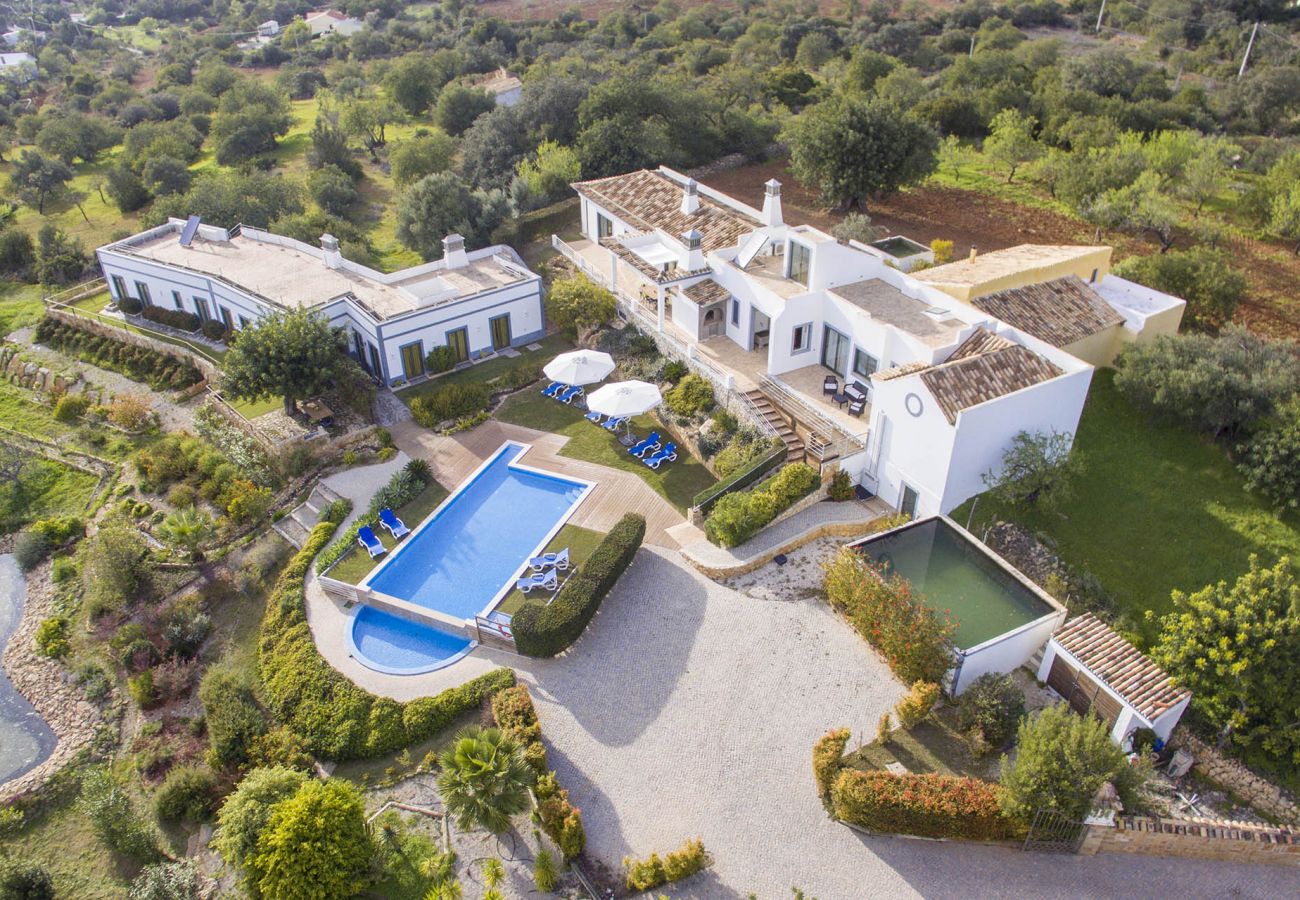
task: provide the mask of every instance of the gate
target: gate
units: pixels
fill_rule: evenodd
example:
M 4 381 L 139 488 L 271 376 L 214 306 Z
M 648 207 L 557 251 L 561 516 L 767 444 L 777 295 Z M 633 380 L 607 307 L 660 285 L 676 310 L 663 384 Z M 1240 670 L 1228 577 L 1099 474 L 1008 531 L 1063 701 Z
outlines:
M 1077 853 L 1087 830 L 1084 822 L 1073 820 L 1056 811 L 1039 809 L 1035 813 L 1022 849 L 1028 851 L 1067 853 Z

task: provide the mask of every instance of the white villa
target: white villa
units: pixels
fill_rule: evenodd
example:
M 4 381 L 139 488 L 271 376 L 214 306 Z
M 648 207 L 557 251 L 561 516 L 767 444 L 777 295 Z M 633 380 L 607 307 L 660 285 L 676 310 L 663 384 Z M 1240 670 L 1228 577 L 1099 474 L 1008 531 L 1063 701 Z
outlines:
M 229 230 L 200 224 L 195 216 L 188 223 L 179 219 L 99 248 L 96 255 L 115 302 L 127 297 L 194 313 L 203 321 L 219 318 L 230 331 L 246 327 L 252 320 L 279 310 L 309 308 L 327 317 L 334 326 L 348 331 L 350 352 L 369 373 L 384 384 L 402 384 L 425 375 L 425 355 L 436 346 L 449 345 L 463 362 L 535 340 L 544 334 L 541 281 L 508 246 L 498 245 L 467 252 L 459 234 L 444 238 L 444 259 L 385 275 L 342 257 L 336 238 L 322 234 L 320 247 L 246 226 Z
M 580 199 L 583 240 L 570 244 L 554 237 L 553 244 L 591 277 L 615 291 L 624 314 L 642 323 L 661 343 L 773 424 L 795 458 L 837 463 L 880 498 L 917 517 L 949 511 L 984 488 L 983 474 L 999 468 L 1005 448 L 1019 431 L 1076 431 L 1094 366 L 1108 364 L 1122 344 L 1176 331 L 1185 303 L 1109 274 L 1110 247 L 1018 247 L 907 274 L 880 247 L 838 240 L 816 228 L 784 222 L 779 182 L 768 181 L 761 209 L 748 206 L 664 167 L 574 184 Z
M 333 9 L 326 9 L 308 13 L 303 17 L 313 37 L 335 33 L 345 36 L 350 36 L 362 30 L 364 23 L 359 19 Z
M 501 67 L 493 72 L 486 74 L 473 82 L 473 86 L 490 94 L 498 106 L 514 106 L 521 100 L 523 83 L 520 78 L 509 73 L 505 68 Z

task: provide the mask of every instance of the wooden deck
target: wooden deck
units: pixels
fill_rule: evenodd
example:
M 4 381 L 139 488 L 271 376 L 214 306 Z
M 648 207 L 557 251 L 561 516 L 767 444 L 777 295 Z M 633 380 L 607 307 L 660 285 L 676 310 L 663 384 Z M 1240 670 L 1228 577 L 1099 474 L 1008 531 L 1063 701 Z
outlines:
M 684 516 L 635 474 L 558 455 L 569 438 L 563 436 L 490 420 L 472 429 L 449 437 L 438 435 L 410 421 L 391 427 L 395 445 L 410 456 L 428 461 L 436 479 L 452 491 L 508 439 L 532 445 L 520 462 L 560 475 L 597 482 L 596 488 L 582 503 L 569 520 L 571 524 L 599 531 L 609 531 L 626 512 L 637 512 L 647 520 L 645 543 L 673 549 L 679 546 L 667 530 L 684 522 Z

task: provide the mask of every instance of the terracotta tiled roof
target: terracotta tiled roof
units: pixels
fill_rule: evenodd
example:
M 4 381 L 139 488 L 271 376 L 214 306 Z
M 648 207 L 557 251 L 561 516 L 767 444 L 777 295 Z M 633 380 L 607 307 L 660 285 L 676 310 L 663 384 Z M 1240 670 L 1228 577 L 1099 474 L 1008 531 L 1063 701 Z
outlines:
M 736 245 L 744 235 L 759 227 L 760 223 L 701 194 L 699 209 L 690 215 L 681 212 L 684 187 L 656 171 L 640 170 L 624 174 L 573 184 L 576 191 L 609 211 L 634 228 L 644 231 L 662 230 L 675 237 L 696 228 L 702 234 L 702 249 L 706 252 Z
M 1124 319 L 1078 276 L 1071 275 L 1041 283 L 997 292 L 971 301 L 977 308 L 1057 347 L 1062 347 L 1088 337 L 1105 329 L 1123 323 Z
M 730 292 L 711 278 L 707 278 L 681 289 L 683 294 L 689 299 L 700 305 L 706 305 L 725 300 L 730 297 Z
M 949 360 L 921 371 L 921 378 L 950 423 L 955 423 L 958 413 L 962 410 L 1050 379 L 1062 374 L 1060 368 L 1024 347 L 1001 338 L 981 327 L 949 356 Z
M 917 361 L 894 367 L 874 373 L 870 378 L 874 381 L 887 381 L 926 370 L 930 368 L 930 364 L 922 361 Z
M 1123 698 L 1126 702 L 1149 720 L 1153 720 L 1188 696 L 1191 692 L 1176 686 L 1164 671 L 1090 612 L 1068 621 L 1052 638 L 1088 670 Z

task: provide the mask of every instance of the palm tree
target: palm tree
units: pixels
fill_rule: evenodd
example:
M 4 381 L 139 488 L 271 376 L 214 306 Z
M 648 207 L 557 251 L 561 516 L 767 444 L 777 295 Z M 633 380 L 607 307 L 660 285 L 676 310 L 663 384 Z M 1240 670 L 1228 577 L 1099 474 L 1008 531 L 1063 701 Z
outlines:
M 454 817 L 458 826 L 466 831 L 480 826 L 495 835 L 509 828 L 511 816 L 525 810 L 528 805 L 528 792 L 535 778 L 517 743 L 497 729 L 470 726 L 460 732 L 440 758 L 441 770 L 437 783 L 449 814 Z
M 191 505 L 179 509 L 169 514 L 157 528 L 158 537 L 167 543 L 185 549 L 194 561 L 202 559 L 201 547 L 215 537 L 216 529 L 210 514 Z

